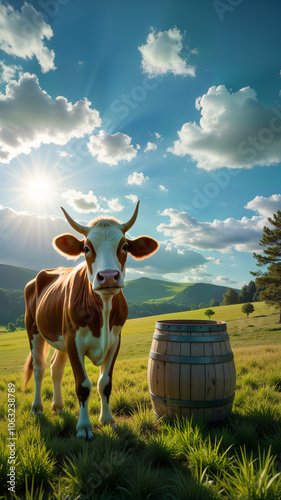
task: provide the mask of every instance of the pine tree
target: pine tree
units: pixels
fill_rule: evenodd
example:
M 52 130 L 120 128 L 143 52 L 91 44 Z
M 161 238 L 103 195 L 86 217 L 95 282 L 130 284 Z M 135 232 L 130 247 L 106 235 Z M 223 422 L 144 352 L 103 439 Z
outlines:
M 250 300 L 248 290 L 248 286 L 246 285 L 244 285 L 241 290 L 239 294 L 239 302 L 241 303 L 245 303 L 249 301 Z
M 247 287 L 247 291 L 249 299 L 249 302 L 253 301 L 254 296 L 256 292 L 256 286 L 254 281 L 250 281 Z
M 279 319 L 279 323 L 281 323 L 281 211 L 278 210 L 276 214 L 273 214 L 273 218 L 268 218 L 269 223 L 271 224 L 272 228 L 266 227 L 263 228 L 263 234 L 259 244 L 264 247 L 263 254 L 254 253 L 253 255 L 257 262 L 258 267 L 268 265 L 266 272 L 259 271 L 250 273 L 256 277 L 256 286 L 262 288 L 262 289 L 259 295 L 260 300 L 264 300 L 268 304 L 278 306 L 280 310 Z
M 239 296 L 237 292 L 232 288 L 228 288 L 227 292 L 223 294 L 224 299 L 222 305 L 228 305 L 237 304 L 239 301 Z

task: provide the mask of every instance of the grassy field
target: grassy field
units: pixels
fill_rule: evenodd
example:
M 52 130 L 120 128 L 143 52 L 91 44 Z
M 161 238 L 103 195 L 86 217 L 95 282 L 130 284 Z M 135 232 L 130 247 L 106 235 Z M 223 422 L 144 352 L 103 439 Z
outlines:
M 247 321 L 245 314 L 241 313 L 241 305 L 222 306 L 214 307 L 215 314 L 212 319 L 227 322 L 227 326 L 231 341 L 232 347 L 247 345 L 251 346 L 260 345 L 266 345 L 268 342 L 268 333 L 270 329 L 277 328 L 276 332 L 270 332 L 273 344 L 281 344 L 281 324 L 279 332 L 277 323 L 278 317 L 276 310 L 262 302 L 254 303 L 255 311 Z M 208 319 L 204 314 L 205 308 L 200 310 L 190 311 L 128 320 L 123 328 L 122 335 L 121 347 L 118 359 L 130 359 L 138 357 L 148 356 L 156 321 L 162 319 Z M 25 329 L 11 333 L 6 333 L 4 327 L 0 327 L 0 374 L 7 374 L 21 371 L 25 360 L 29 352 L 28 338 Z
M 157 421 L 152 412 L 146 377 L 147 361 L 156 317 L 128 321 L 123 333 L 122 347 L 114 370 L 111 408 L 116 418 L 117 430 L 100 426 L 98 421 L 100 406 L 96 385 L 100 370 L 89 363 L 87 370 L 92 382 L 92 390 L 89 409 L 95 437 L 90 443 L 75 438 L 78 409 L 71 368 L 67 365 L 63 381 L 64 412 L 56 416 L 51 414 L 52 387 L 49 367 L 46 371 L 43 388 L 44 415 L 32 418 L 29 413 L 34 394 L 33 380 L 25 393 L 21 392 L 21 369 L 28 350 L 26 332 L 0 333 L 1 376 L 0 391 L 0 470 L 1 498 L 10 498 L 6 486 L 8 468 L 7 427 L 7 399 L 8 383 L 15 383 L 17 440 L 16 445 L 16 498 L 83 499 L 152 499 L 156 498 L 183 499 L 262 499 L 281 500 L 281 329 L 276 311 L 258 302 L 254 313 L 248 320 L 241 314 L 241 305 L 214 308 L 216 320 L 226 320 L 235 357 L 237 376 L 236 396 L 231 417 L 217 425 L 207 425 L 197 421 Z M 173 314 L 172 318 L 206 319 L 202 310 L 187 313 Z

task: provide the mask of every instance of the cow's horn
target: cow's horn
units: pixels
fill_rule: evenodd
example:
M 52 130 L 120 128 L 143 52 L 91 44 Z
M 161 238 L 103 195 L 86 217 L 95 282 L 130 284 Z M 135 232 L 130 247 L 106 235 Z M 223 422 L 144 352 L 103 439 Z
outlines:
M 87 227 L 80 224 L 73 220 L 65 210 L 62 206 L 61 208 L 67 220 L 73 229 L 82 234 L 86 236 L 87 236 L 88 233 L 90 228 Z
M 121 225 L 121 228 L 124 234 L 132 227 L 135 222 L 137 218 L 139 206 L 140 201 L 138 201 L 136 207 L 132 216 L 129 220 L 129 221 Z

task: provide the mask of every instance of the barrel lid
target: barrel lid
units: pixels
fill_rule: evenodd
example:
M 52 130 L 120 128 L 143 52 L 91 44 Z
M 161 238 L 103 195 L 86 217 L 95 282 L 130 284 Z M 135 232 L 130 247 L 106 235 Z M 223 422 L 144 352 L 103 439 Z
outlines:
M 209 332 L 226 330 L 226 322 L 218 321 L 196 320 L 161 320 L 156 322 L 156 329 L 160 330 L 171 331 L 180 331 L 182 332 L 193 331 Z

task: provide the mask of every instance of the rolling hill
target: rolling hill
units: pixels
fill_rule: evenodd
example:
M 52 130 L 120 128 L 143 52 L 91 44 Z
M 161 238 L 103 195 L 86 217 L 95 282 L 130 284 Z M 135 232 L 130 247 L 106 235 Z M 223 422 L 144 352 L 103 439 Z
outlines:
M 219 300 L 220 304 L 223 300 L 223 294 L 227 292 L 228 287 L 217 285 L 202 283 L 196 283 L 191 286 L 187 287 L 182 291 L 175 296 L 172 300 L 175 304 L 182 305 L 187 305 L 193 304 L 197 306 L 202 303 L 207 304 L 213 299 Z M 235 290 L 239 293 L 241 290 Z
M 10 265 L 0 264 L 0 288 L 7 290 L 13 289 L 14 290 L 24 290 L 26 284 L 31 280 L 37 275 L 38 271 L 30 270 L 31 269 L 22 268 Z
M 165 298 L 171 298 L 180 292 L 181 292 L 189 285 L 186 283 L 179 283 L 153 279 L 143 277 L 135 280 L 127 281 L 124 291 L 125 296 L 128 301 L 143 302 L 141 301 L 157 300 Z
M 179 283 L 142 277 L 135 280 L 127 281 L 124 291 L 125 296 L 129 304 L 129 317 L 134 318 L 146 316 L 151 316 L 157 314 L 177 312 L 190 309 L 194 306 L 199 306 L 208 305 L 211 299 L 216 299 L 221 303 L 223 300 L 223 294 L 227 291 L 227 287 L 203 283 Z M 0 324 L 5 324 L 11 321 L 15 321 L 23 312 L 24 305 L 23 296 L 19 296 L 5 291 L 14 290 L 23 291 L 27 282 L 36 277 L 37 271 L 17 267 L 8 265 L 0 264 L 0 289 L 3 289 L 0 299 Z

